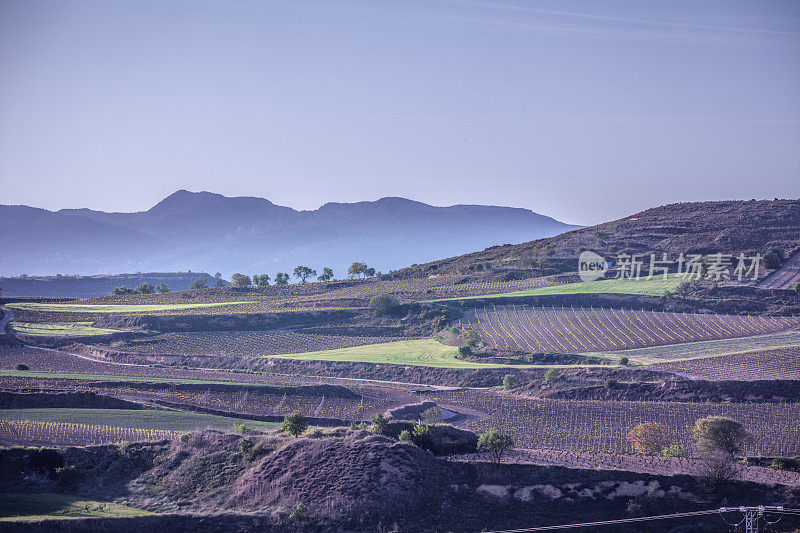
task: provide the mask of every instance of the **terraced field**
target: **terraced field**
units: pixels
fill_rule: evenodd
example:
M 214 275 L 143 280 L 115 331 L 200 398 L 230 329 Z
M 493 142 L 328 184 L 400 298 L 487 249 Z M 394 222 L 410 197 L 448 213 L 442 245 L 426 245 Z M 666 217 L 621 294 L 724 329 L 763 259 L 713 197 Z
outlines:
M 264 430 L 276 429 L 280 424 L 205 414 L 174 411 L 144 409 L 140 410 L 112 409 L 40 408 L 42 409 L 0 409 L 0 421 L 27 421 L 41 423 L 61 423 L 146 429 L 150 430 L 183 432 L 209 428 L 230 431 L 234 423 L 245 423 L 248 427 Z
M 430 339 L 402 341 L 333 350 L 296 354 L 279 355 L 274 357 L 304 360 L 344 361 L 404 365 L 426 366 L 448 368 L 498 368 L 502 367 L 517 368 L 525 368 L 531 365 L 486 364 L 460 360 L 456 358 L 457 351 L 455 347 L 445 345 Z
M 10 323 L 11 330 L 16 334 L 34 337 L 70 337 L 85 336 L 108 335 L 119 332 L 120 330 L 92 327 L 92 322 L 35 323 L 27 322 L 17 322 L 15 321 Z
M 111 348 L 127 352 L 148 355 L 181 355 L 204 356 L 257 357 L 268 355 L 289 354 L 335 349 L 397 341 L 399 337 L 378 337 L 310 334 L 287 331 L 222 331 L 212 332 L 171 333 L 158 335 L 141 341 L 129 341 L 121 347 Z
M 781 332 L 747 337 L 714 340 L 632 349 L 616 352 L 607 351 L 591 353 L 595 355 L 609 357 L 614 356 L 618 357 L 624 355 L 635 361 L 646 364 L 677 360 L 738 354 L 746 352 L 787 348 L 800 347 L 800 330 L 790 330 Z
M 496 298 L 511 297 L 576 294 L 593 294 L 606 293 L 646 295 L 659 296 L 678 287 L 686 279 L 679 274 L 671 274 L 666 277 L 658 276 L 649 279 L 645 277 L 636 279 L 606 279 L 587 282 L 581 282 L 558 284 L 527 290 L 480 295 L 458 298 L 448 298 L 442 300 Z
M 773 289 L 788 290 L 792 289 L 794 284 L 800 281 L 800 251 L 791 257 L 775 272 L 766 279 L 758 284 L 758 288 L 769 289 Z
M 164 304 L 76 304 L 42 303 L 28 302 L 7 304 L 7 308 L 23 311 L 41 312 L 45 313 L 98 314 L 114 313 L 135 314 L 171 311 L 179 311 L 237 305 L 251 303 L 244 301 L 236 301 L 234 302 L 218 302 L 182 304 L 178 303 Z
M 674 443 L 690 449 L 693 442 L 691 428 L 697 419 L 712 415 L 726 416 L 742 422 L 752 437 L 744 452 L 752 456 L 800 456 L 800 425 L 786 422 L 800 419 L 800 404 L 730 404 L 629 401 L 586 401 L 535 399 L 491 391 L 458 390 L 454 391 L 430 391 L 419 395 L 443 406 L 465 407 L 486 415 L 482 417 L 473 418 L 462 424 L 465 428 L 479 432 L 495 429 L 511 435 L 520 448 L 563 450 L 587 452 L 631 454 L 635 452 L 626 438 L 628 431 L 641 422 L 658 422 L 670 429 Z
M 662 363 L 652 365 L 648 368 L 677 373 L 694 379 L 750 381 L 759 380 L 800 380 L 800 347 L 748 352 L 737 354 L 693 359 Z
M 488 345 L 503 351 L 577 353 L 624 350 L 635 348 L 758 335 L 783 331 L 795 328 L 800 324 L 800 318 L 653 312 L 624 309 L 546 308 L 517 305 L 496 306 L 492 305 L 474 309 L 458 322 L 462 328 L 477 331 Z

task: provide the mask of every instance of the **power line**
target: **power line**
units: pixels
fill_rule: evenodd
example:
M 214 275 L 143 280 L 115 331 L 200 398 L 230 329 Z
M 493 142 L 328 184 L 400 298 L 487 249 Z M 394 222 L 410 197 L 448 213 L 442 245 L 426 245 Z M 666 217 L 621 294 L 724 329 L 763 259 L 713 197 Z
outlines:
M 561 530 L 585 527 L 615 525 L 651 521 L 683 518 L 735 512 L 743 512 L 743 519 L 737 525 L 746 522 L 747 532 L 757 532 L 760 518 L 765 513 L 800 516 L 800 509 L 788 509 L 781 506 L 757 506 L 755 507 L 724 507 L 717 509 L 661 515 L 580 523 L 567 524 L 492 531 L 488 533 L 522 533 Z

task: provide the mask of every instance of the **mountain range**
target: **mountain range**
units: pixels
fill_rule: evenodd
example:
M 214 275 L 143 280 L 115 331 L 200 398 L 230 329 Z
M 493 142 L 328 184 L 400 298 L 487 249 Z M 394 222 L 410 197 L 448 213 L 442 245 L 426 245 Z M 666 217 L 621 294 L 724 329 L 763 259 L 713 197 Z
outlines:
M 82 209 L 48 210 L 26 206 L 0 205 L 0 275 L 94 274 L 145 271 L 218 271 L 227 276 L 234 272 L 261 273 L 290 272 L 299 263 L 320 270 L 324 266 L 333 267 L 336 277 L 345 277 L 348 264 L 359 259 L 382 272 L 507 243 L 519 243 L 550 236 L 578 228 L 526 209 L 478 205 L 433 206 L 399 197 L 352 203 L 328 203 L 315 210 L 299 211 L 257 197 L 226 197 L 216 193 L 179 190 L 144 212 L 119 213 Z

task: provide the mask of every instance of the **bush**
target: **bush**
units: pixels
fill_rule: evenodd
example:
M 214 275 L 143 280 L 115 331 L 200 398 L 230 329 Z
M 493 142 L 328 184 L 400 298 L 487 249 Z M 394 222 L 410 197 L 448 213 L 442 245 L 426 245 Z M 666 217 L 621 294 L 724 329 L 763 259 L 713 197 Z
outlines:
M 747 441 L 749 436 L 741 423 L 735 420 L 729 418 L 717 416 L 709 416 L 696 421 L 694 429 L 694 435 L 697 440 L 699 446 L 706 451 L 714 450 L 718 450 L 727 454 L 735 454 L 739 452 Z
M 659 454 L 666 448 L 671 445 L 671 435 L 668 429 L 664 425 L 654 422 L 645 422 L 639 424 L 629 431 L 627 436 L 628 440 L 632 443 L 637 454 L 648 455 L 655 455 Z
M 506 374 L 503 379 L 503 390 L 510 390 L 518 386 L 519 382 L 517 377 L 512 374 Z
M 394 314 L 400 309 L 400 304 L 397 298 L 391 295 L 385 294 L 377 295 L 371 298 L 368 307 L 374 316 L 386 316 Z
M 281 425 L 281 430 L 285 431 L 291 434 L 295 437 L 297 437 L 305 431 L 308 427 L 308 423 L 302 412 L 296 411 L 286 415 Z
M 203 289 L 207 288 L 206 281 L 202 278 L 198 278 L 190 283 L 190 289 L 196 290 L 199 289 Z
M 494 462 L 499 464 L 503 454 L 514 446 L 513 439 L 509 436 L 503 434 L 495 430 L 490 430 L 480 435 L 477 446 L 479 450 L 490 453 Z
M 64 487 L 70 487 L 77 483 L 83 476 L 83 475 L 75 466 L 71 465 L 69 466 L 56 468 L 55 473 L 58 484 Z
M 618 364 L 622 365 L 623 366 L 627 366 L 629 363 L 629 359 L 627 356 L 623 356 L 618 359 Z
M 547 383 L 551 383 L 549 382 L 556 381 L 560 376 L 560 372 L 555 368 L 550 368 L 545 374 L 544 378 L 544 382 Z
M 472 330 L 464 330 L 463 334 L 464 342 L 471 347 L 475 347 L 479 344 L 481 340 L 480 335 L 476 332 Z
M 763 260 L 764 266 L 768 269 L 776 269 L 780 267 L 782 262 L 781 258 L 775 251 L 771 251 L 764 255 Z
M 800 457 L 794 458 L 784 458 L 775 458 L 771 464 L 771 468 L 785 470 L 796 472 L 800 472 Z
M 407 430 L 402 430 L 398 436 L 398 440 L 404 442 L 411 442 L 413 441 L 411 432 Z
M 234 423 L 232 427 L 232 431 L 235 433 L 240 434 L 247 434 L 253 432 L 251 431 L 253 430 L 243 423 Z
M 667 447 L 662 450 L 661 455 L 665 457 L 671 457 L 684 458 L 689 457 L 689 453 L 683 446 L 679 445 L 672 445 Z
M 26 371 L 30 369 L 28 365 L 20 363 L 15 365 L 15 369 L 19 371 Z
M 434 406 L 429 408 L 425 410 L 421 413 L 422 419 L 429 423 L 436 423 L 441 422 L 443 418 L 443 414 L 440 408 Z
M 459 332 L 459 330 L 457 326 L 452 326 L 450 329 L 450 333 L 454 334 L 452 335 L 457 335 Z M 800 283 L 799 283 L 795 285 L 800 285 Z
M 384 435 L 388 428 L 388 421 L 382 413 L 378 413 L 371 419 L 372 432 L 379 435 Z
M 449 321 L 445 315 L 438 315 L 432 320 L 431 325 L 433 331 L 438 332 L 446 328 Z
M 462 344 L 464 345 L 459 346 L 458 351 L 459 355 L 464 356 L 469 356 L 473 354 L 473 351 L 471 346 L 467 344 Z

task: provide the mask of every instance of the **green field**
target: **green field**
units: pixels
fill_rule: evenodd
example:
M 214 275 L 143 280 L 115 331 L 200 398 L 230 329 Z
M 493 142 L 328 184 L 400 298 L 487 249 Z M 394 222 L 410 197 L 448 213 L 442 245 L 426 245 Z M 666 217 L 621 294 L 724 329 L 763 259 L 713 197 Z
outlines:
M 147 511 L 114 503 L 87 499 L 65 494 L 47 493 L 0 493 L 0 521 L 29 521 L 53 518 L 59 519 L 68 518 L 107 517 L 129 517 L 154 514 Z
M 702 358 L 764 350 L 800 346 L 800 331 L 786 331 L 777 333 L 747 337 L 703 341 L 608 352 L 595 352 L 584 354 L 606 357 L 616 357 L 627 356 L 631 361 L 643 364 L 648 364 L 686 359 Z
M 10 324 L 12 332 L 17 334 L 29 336 L 58 337 L 90 336 L 95 335 L 106 335 L 119 332 L 119 330 L 102 328 L 95 328 L 91 326 L 92 322 L 41 323 L 11 322 Z
M 5 307 L 14 309 L 41 312 L 76 313 L 138 313 L 185 310 L 235 305 L 253 303 L 248 301 L 200 303 L 190 304 L 135 304 L 128 305 L 112 304 L 69 304 L 47 303 L 19 303 L 9 304 Z
M 391 364 L 463 369 L 496 368 L 529 368 L 595 366 L 597 365 L 517 365 L 490 363 L 485 364 L 460 360 L 456 358 L 457 351 L 455 347 L 442 344 L 435 340 L 429 339 L 401 341 L 367 345 L 331 350 L 293 354 L 266 356 L 267 357 L 303 360 L 316 360 L 358 362 Z
M 666 292 L 676 289 L 685 279 L 675 274 L 670 274 L 665 280 L 662 275 L 649 279 L 642 278 L 636 279 L 608 279 L 586 282 L 569 283 L 522 291 L 495 294 L 443 299 L 433 301 L 446 301 L 491 298 L 530 296 L 561 295 L 570 294 L 588 294 L 609 293 L 660 296 Z
M 28 370 L 0 370 L 0 376 L 31 378 L 63 379 L 93 381 L 117 381 L 151 383 L 201 384 L 243 385 L 261 387 L 276 387 L 274 384 L 245 381 L 204 380 L 198 379 L 156 377 L 113 374 L 86 374 L 70 373 L 48 372 L 40 372 Z
M 0 409 L 0 420 L 28 420 L 38 422 L 56 422 L 157 430 L 180 431 L 190 431 L 208 428 L 230 431 L 235 423 L 242 423 L 254 429 L 271 430 L 280 427 L 278 423 L 267 422 L 205 414 L 162 410 L 89 409 L 71 408 L 43 408 L 39 409 Z

